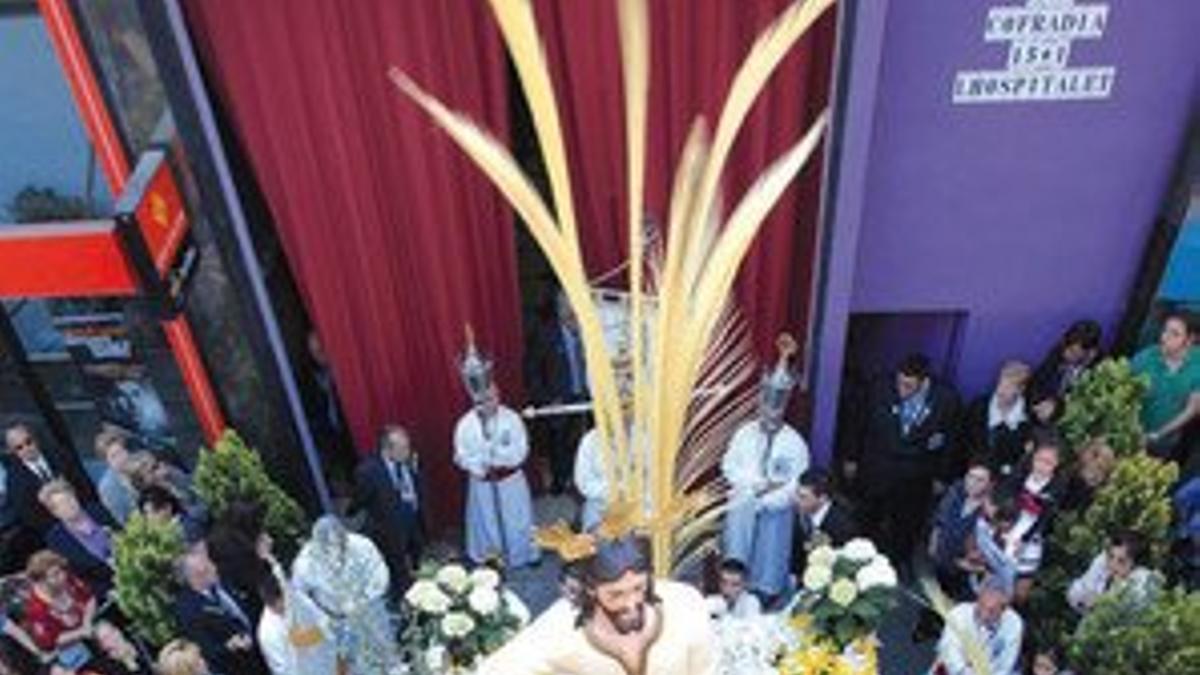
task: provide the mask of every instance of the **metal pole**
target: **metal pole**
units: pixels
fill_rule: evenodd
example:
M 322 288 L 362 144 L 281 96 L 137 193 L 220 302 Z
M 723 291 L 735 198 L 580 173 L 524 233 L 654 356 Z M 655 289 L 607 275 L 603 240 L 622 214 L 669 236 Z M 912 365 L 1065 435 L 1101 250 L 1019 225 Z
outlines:
M 287 354 L 279 325 L 263 280 L 264 273 L 255 253 L 255 249 L 218 130 L 212 106 L 203 81 L 181 8 L 177 0 L 168 0 L 164 3 L 142 1 L 143 15 L 150 11 L 164 11 L 173 42 L 192 102 L 199 127 L 205 141 L 204 148 L 208 157 L 192 156 L 193 161 L 208 161 L 219 185 L 224 208 L 237 243 L 237 252 L 248 278 L 254 305 L 262 321 L 271 355 L 278 373 L 296 432 L 304 452 L 306 462 L 322 508 L 326 512 L 332 511 L 332 503 L 299 391 L 294 370 Z

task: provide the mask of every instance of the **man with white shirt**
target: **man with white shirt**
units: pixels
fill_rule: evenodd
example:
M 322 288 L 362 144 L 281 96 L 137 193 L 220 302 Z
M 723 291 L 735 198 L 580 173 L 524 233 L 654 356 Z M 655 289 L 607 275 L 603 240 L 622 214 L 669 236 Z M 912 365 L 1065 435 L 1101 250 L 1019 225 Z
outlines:
M 938 645 L 938 656 L 934 671 L 940 666 L 949 675 L 1016 675 L 1023 633 L 1023 622 L 1019 615 L 1009 607 L 1011 586 L 999 577 L 988 577 L 980 588 L 975 602 L 959 604 L 947 614 L 941 639 Z M 976 658 L 986 660 L 986 664 L 972 661 Z
M 747 568 L 740 560 L 727 559 L 722 562 L 719 572 L 719 594 L 707 598 L 712 618 L 717 619 L 727 617 L 735 619 L 749 618 L 760 615 L 762 611 L 761 603 L 756 595 L 747 589 Z
M 471 340 L 461 366 L 463 379 L 475 405 L 459 419 L 454 432 L 455 463 L 469 475 L 465 518 L 466 552 L 472 563 L 481 564 L 493 557 L 502 557 L 507 567 L 517 568 L 537 562 L 541 553 L 534 544 L 532 500 L 527 480 L 521 468 L 528 454 L 528 438 L 524 423 L 516 412 L 500 403 L 498 389 L 491 380 L 491 363 L 481 355 Z
M 745 423 L 734 433 L 721 464 L 722 473 L 732 489 L 724 527 L 723 550 L 726 557 L 744 563 L 749 571 L 748 584 L 751 589 L 765 598 L 772 598 L 786 590 L 789 559 L 791 555 L 794 523 L 792 500 L 798 478 L 808 467 L 810 459 L 808 446 L 798 432 L 783 421 L 788 399 L 796 380 L 787 363 L 793 343 L 781 338 L 781 356 L 774 370 L 764 375 L 760 388 L 758 418 Z

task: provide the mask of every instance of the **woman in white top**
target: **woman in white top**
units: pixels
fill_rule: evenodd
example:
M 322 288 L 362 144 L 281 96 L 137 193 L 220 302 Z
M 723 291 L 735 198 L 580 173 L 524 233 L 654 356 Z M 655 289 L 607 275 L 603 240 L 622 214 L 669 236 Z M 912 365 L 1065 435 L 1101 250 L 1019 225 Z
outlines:
M 1143 550 L 1141 538 L 1134 532 L 1122 532 L 1112 537 L 1106 550 L 1095 557 L 1084 574 L 1072 581 L 1067 594 L 1070 605 L 1078 612 L 1085 614 L 1091 610 L 1099 599 L 1106 594 L 1128 590 L 1134 602 L 1140 604 L 1146 600 L 1154 585 L 1155 573 L 1140 564 Z

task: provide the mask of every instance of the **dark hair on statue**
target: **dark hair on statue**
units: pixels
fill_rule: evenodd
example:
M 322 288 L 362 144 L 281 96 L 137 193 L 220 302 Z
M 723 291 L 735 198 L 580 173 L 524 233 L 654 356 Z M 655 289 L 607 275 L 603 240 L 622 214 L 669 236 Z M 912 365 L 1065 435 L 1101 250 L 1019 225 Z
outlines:
M 724 573 L 736 574 L 744 577 L 748 574 L 748 569 L 745 563 L 738 559 L 734 558 L 725 558 L 720 565 L 720 571 Z
M 654 580 L 650 562 L 649 543 L 645 538 L 629 535 L 616 539 L 598 541 L 593 555 L 580 563 L 581 573 L 581 580 L 585 588 L 580 601 L 580 609 L 576 622 L 576 627 L 582 627 L 592 616 L 597 608 L 594 596 L 597 586 L 616 581 L 629 572 L 649 574 L 647 585 L 646 599 L 649 604 L 658 604 L 659 599 L 654 590 Z
M 578 580 L 582 580 L 583 572 L 579 562 L 571 561 L 564 561 L 559 570 L 558 578 L 560 583 L 569 578 Z

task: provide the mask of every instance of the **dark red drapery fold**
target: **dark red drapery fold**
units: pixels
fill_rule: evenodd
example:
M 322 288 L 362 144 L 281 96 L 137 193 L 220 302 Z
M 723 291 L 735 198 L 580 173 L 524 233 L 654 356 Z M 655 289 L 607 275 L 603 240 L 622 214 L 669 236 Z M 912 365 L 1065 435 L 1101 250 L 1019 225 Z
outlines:
M 595 276 L 616 268 L 624 259 L 627 251 L 625 150 L 622 88 L 615 2 L 536 0 L 538 18 L 546 41 L 568 144 L 578 218 L 590 272 Z M 652 58 L 647 149 L 646 208 L 661 224 L 666 218 L 671 180 L 694 116 L 704 114 L 711 135 L 734 74 L 757 36 L 792 0 L 666 0 L 650 3 Z M 743 266 L 737 285 L 737 300 L 752 329 L 756 350 L 767 357 L 778 332 L 787 329 L 803 340 L 810 315 L 809 299 L 814 280 L 821 170 L 820 151 L 775 207 Z M 761 170 L 798 140 L 828 102 L 837 14 L 830 10 L 782 62 L 752 110 L 736 142 L 724 174 L 724 206 L 727 214 Z
M 376 427 L 392 420 L 410 427 L 435 498 L 429 502 L 436 524 L 459 521 L 462 477 L 451 465 L 451 425 L 467 404 L 454 364 L 463 342 L 463 324 L 471 321 L 484 348 L 496 355 L 499 382 L 518 396 L 521 331 L 511 214 L 483 176 L 388 82 L 387 69 L 396 64 L 453 107 L 464 110 L 503 137 L 507 132 L 509 103 L 502 44 L 485 4 L 474 0 L 440 0 L 433 2 L 290 0 L 285 4 L 239 0 L 190 0 L 186 3 L 190 24 L 210 78 L 231 117 L 271 209 L 291 265 L 332 362 L 353 434 L 360 447 L 369 447 Z

